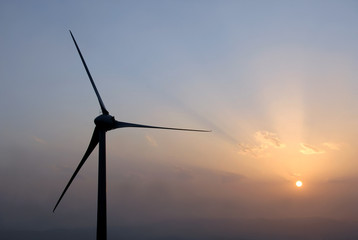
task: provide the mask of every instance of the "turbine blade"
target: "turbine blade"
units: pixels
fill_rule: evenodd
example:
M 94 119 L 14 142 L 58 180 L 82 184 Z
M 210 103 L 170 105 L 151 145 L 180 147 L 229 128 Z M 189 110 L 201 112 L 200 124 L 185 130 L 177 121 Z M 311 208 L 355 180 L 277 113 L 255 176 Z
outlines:
M 62 193 L 53 210 L 53 212 L 55 211 L 58 205 L 69 187 L 79 171 L 89 156 L 97 145 L 99 141 L 99 131 L 96 126 L 93 133 L 88 147 L 82 159 L 76 169 L 69 181 Z
M 71 31 L 70 32 L 71 36 L 75 44 L 77 50 L 79 54 L 86 71 L 91 83 L 94 90 L 97 96 L 101 109 L 103 114 L 108 115 L 109 113 L 105 107 L 100 95 L 97 89 L 93 79 L 90 73 L 86 63 L 83 57 L 75 39 Z
M 146 128 L 159 129 L 172 130 L 187 131 L 204 132 L 211 132 L 211 130 L 205 130 L 191 129 L 177 128 L 165 127 L 153 126 L 145 125 L 130 123 L 125 122 L 115 121 L 115 125 L 113 129 L 120 128 L 130 127 L 137 128 Z

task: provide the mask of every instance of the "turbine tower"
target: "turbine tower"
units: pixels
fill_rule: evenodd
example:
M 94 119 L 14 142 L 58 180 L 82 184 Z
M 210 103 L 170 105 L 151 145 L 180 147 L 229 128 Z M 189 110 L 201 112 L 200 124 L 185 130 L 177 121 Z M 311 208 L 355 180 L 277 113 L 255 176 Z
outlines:
M 115 129 L 128 127 L 141 128 L 163 129 L 168 130 L 190 131 L 203 132 L 211 132 L 207 130 L 188 129 L 153 126 L 117 121 L 114 117 L 110 115 L 103 102 L 88 68 L 75 39 L 71 31 L 70 33 L 77 50 L 88 76 L 99 102 L 102 113 L 101 115 L 95 118 L 94 122 L 96 126 L 95 127 L 88 147 L 84 155 L 69 181 L 64 189 L 53 210 L 54 212 L 68 189 L 72 182 L 87 159 L 97 145 L 99 143 L 99 153 L 98 176 L 98 185 L 97 220 L 97 240 L 107 240 L 107 231 L 106 188 L 106 132 Z

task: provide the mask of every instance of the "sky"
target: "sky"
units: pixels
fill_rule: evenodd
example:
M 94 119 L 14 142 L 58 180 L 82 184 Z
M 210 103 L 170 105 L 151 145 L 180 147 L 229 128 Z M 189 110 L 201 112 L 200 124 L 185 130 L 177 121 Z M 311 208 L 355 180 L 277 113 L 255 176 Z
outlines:
M 94 126 L 93 119 L 100 114 L 100 107 L 69 33 L 73 33 L 95 81 L 106 107 L 117 120 L 159 126 L 210 129 L 211 133 L 180 132 L 146 129 L 121 129 L 107 133 L 107 192 L 108 228 L 110 239 L 306 239 L 356 239 L 358 223 L 358 167 L 356 142 L 358 115 L 358 28 L 358 3 L 354 1 L 258 1 L 176 1 L 5 1 L 0 2 L 0 194 L 0 234 L 11 239 L 47 239 L 56 235 L 70 239 L 95 239 L 97 192 L 97 148 L 91 155 L 54 213 L 52 209 L 87 148 Z M 297 180 L 304 182 L 300 189 L 295 184 Z

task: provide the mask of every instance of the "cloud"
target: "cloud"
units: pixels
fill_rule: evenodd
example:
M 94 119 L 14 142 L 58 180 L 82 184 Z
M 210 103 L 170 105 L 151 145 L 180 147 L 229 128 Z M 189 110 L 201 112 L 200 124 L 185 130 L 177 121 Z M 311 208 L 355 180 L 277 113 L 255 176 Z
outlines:
M 41 144 L 46 144 L 46 141 L 42 139 L 35 136 L 33 136 L 33 140 L 38 143 Z
M 276 148 L 283 148 L 286 146 L 282 142 L 278 137 L 277 134 L 266 131 L 257 131 L 255 134 L 255 138 L 265 146 L 272 146 Z
M 312 154 L 321 154 L 326 152 L 314 146 L 308 144 L 302 143 L 299 145 L 303 148 L 299 151 L 303 154 L 309 155 Z
M 149 144 L 154 147 L 157 147 L 158 145 L 155 139 L 148 135 L 146 135 L 146 139 Z
M 260 153 L 264 148 L 262 146 L 256 145 L 252 145 L 241 143 L 238 144 L 239 151 L 238 149 L 238 153 L 245 155 L 249 155 L 254 157 L 258 157 Z
M 301 174 L 297 172 L 292 172 L 294 173 L 290 173 L 290 176 L 295 177 L 301 177 Z
M 246 176 L 242 176 L 244 175 L 229 172 L 222 172 L 221 175 L 221 179 L 222 183 L 236 183 L 246 178 L 244 177 Z
M 250 155 L 254 157 L 258 157 L 262 156 L 262 152 L 270 147 L 279 148 L 284 148 L 285 144 L 281 141 L 277 135 L 277 134 L 271 132 L 265 131 L 257 131 L 254 135 L 254 137 L 257 143 L 256 144 L 252 144 L 240 143 L 238 145 L 239 151 L 237 151 L 241 154 L 246 155 Z
M 340 144 L 330 142 L 327 142 L 323 143 L 324 146 L 332 150 L 336 150 L 336 151 L 340 150 L 341 147 Z
M 205 184 L 209 184 L 211 187 L 215 184 L 235 184 L 247 178 L 243 175 L 238 173 L 231 172 L 212 169 L 201 168 L 195 167 L 184 167 L 175 165 L 172 169 L 166 171 L 169 173 L 170 178 L 174 178 L 175 181 L 184 181 L 182 180 L 190 181 L 197 184 L 200 183 Z

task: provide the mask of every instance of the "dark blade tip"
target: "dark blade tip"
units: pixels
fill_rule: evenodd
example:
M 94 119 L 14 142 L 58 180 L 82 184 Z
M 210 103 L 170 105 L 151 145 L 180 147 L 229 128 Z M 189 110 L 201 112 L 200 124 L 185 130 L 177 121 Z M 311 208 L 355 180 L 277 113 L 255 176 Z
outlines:
M 56 203 L 56 204 L 53 210 L 53 214 L 57 208 L 57 206 L 58 206 L 61 199 Z
M 203 132 L 212 132 L 212 130 L 188 130 L 190 131 Z

